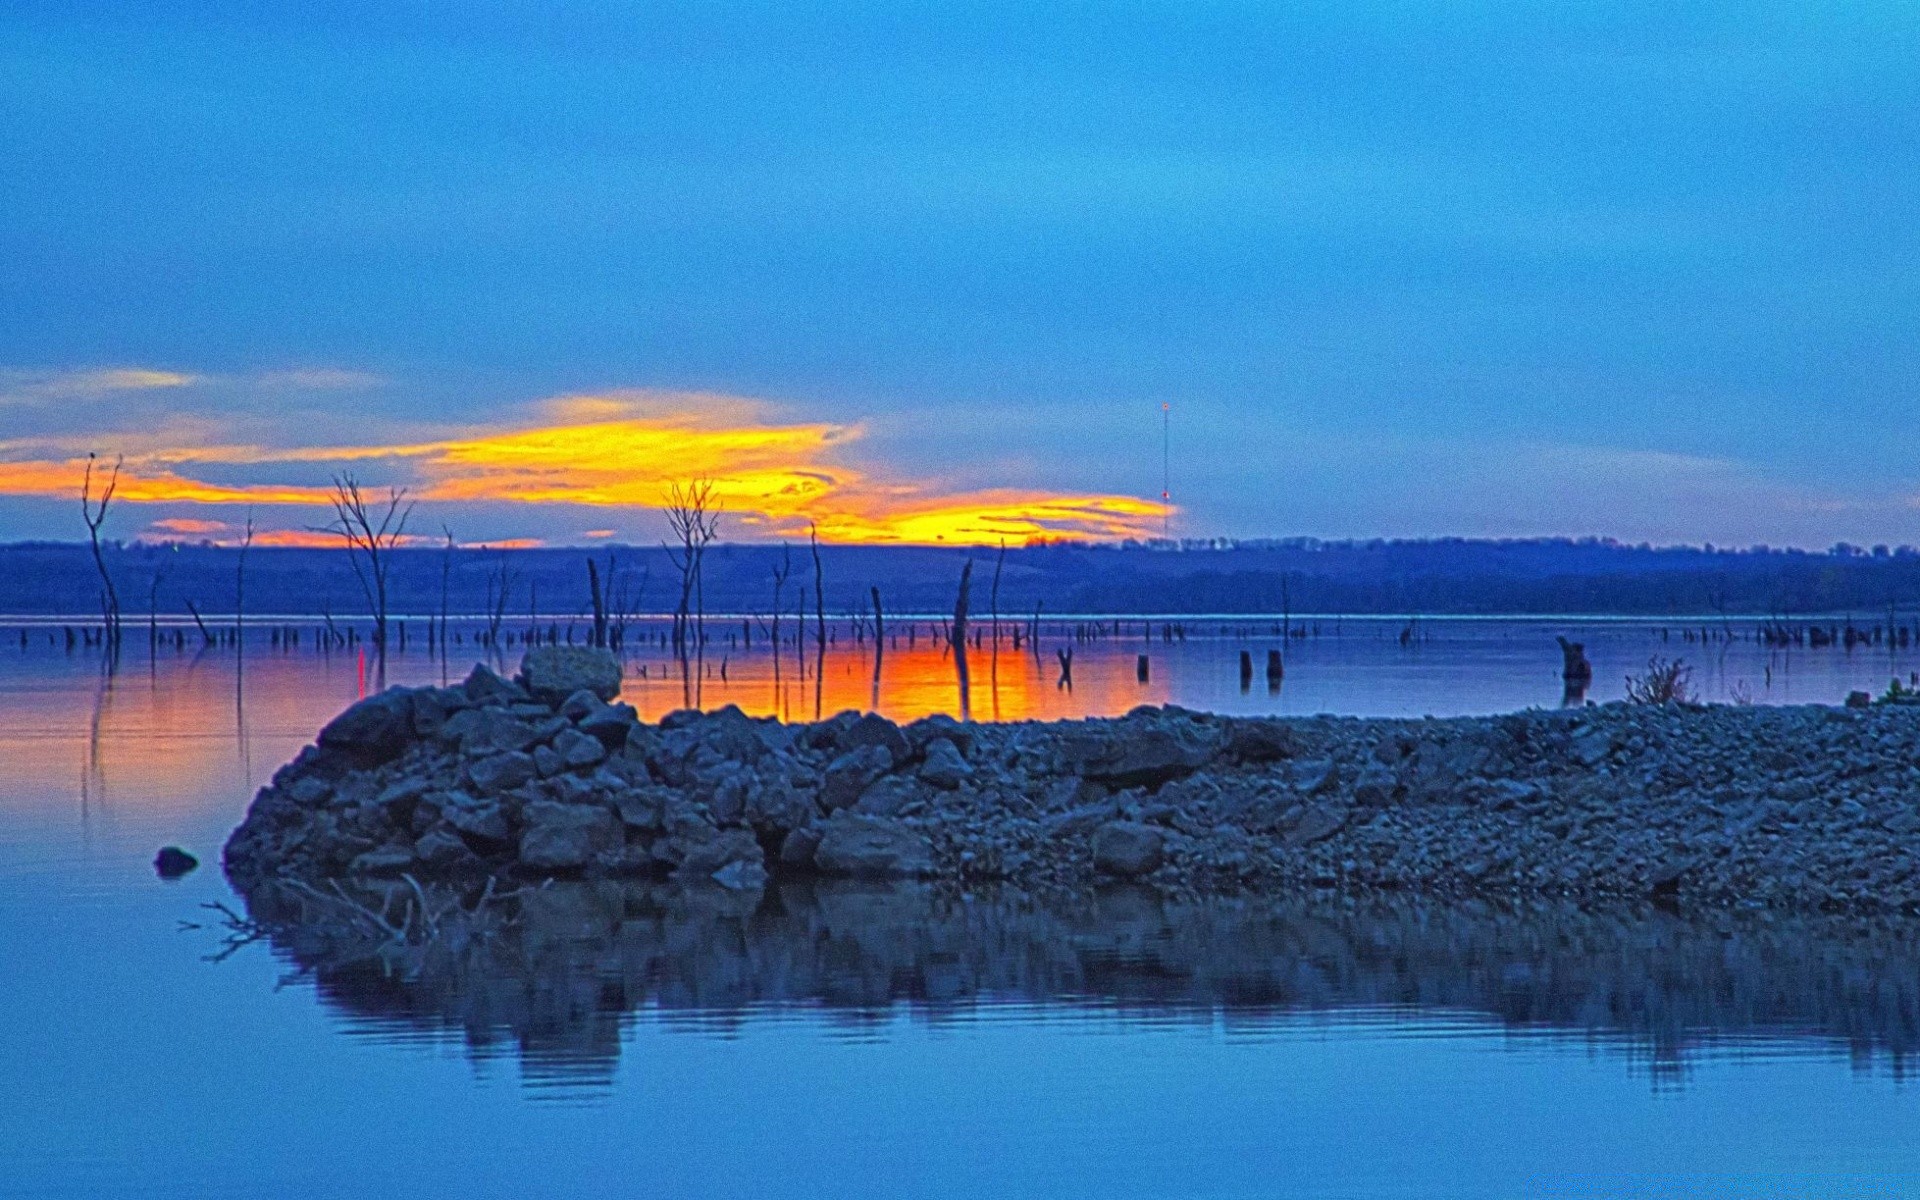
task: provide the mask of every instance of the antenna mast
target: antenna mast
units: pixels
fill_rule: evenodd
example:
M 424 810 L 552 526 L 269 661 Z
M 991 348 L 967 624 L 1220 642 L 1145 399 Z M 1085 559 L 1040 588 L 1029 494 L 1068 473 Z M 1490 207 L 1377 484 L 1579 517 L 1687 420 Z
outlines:
M 1170 538 L 1170 403 L 1164 401 L 1162 405 L 1163 423 L 1163 486 L 1162 493 L 1163 515 L 1163 538 Z

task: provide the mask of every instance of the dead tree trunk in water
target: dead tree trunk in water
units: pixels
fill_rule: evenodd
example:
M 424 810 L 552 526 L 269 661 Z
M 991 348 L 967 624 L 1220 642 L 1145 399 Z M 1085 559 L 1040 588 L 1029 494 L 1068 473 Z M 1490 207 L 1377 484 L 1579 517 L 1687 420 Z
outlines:
M 255 534 L 254 519 L 250 509 L 245 520 L 243 538 L 240 545 L 236 570 L 235 634 L 237 651 L 241 649 L 244 639 L 245 604 L 244 598 L 246 558 Z
M 969 605 L 970 580 L 973 563 L 970 558 L 964 565 L 960 580 L 950 639 L 955 657 L 962 720 L 970 720 L 970 679 L 967 655 L 967 628 Z
M 780 665 L 783 652 L 780 639 L 781 601 L 782 592 L 791 570 L 790 547 L 782 543 L 782 563 L 773 569 L 773 607 L 769 633 L 772 650 L 776 696 L 777 701 L 780 688 Z
M 882 666 L 885 649 L 885 628 L 880 589 L 875 585 L 870 588 L 874 614 L 875 628 L 875 649 L 872 688 L 871 710 L 877 711 L 879 707 Z
M 810 526 L 811 550 L 814 568 L 814 585 L 816 605 L 816 652 L 823 657 L 827 639 L 824 609 L 824 581 L 822 561 L 817 534 L 817 527 Z
M 331 499 L 336 521 L 320 530 L 340 537 L 348 552 L 350 564 L 362 588 L 374 625 L 374 639 L 377 656 L 384 660 L 388 619 L 387 585 L 392 553 L 402 541 L 414 505 L 406 502 L 407 488 L 390 488 L 383 507 L 367 499 L 351 472 L 335 476 Z
M 824 609 L 824 578 L 816 526 L 810 523 L 810 539 L 814 570 L 814 582 L 816 605 L 815 720 L 821 719 L 823 705 L 824 659 L 827 637 Z
M 593 628 L 590 644 L 596 647 L 605 648 L 607 641 L 607 612 L 597 566 L 590 554 L 586 562 L 590 591 L 590 599 L 593 616 Z
M 120 605 L 117 592 L 105 562 L 100 540 L 100 532 L 115 492 L 123 458 L 117 458 L 97 503 L 93 499 L 91 487 L 95 456 L 90 453 L 83 478 L 82 501 L 83 519 L 88 529 L 92 556 L 102 583 L 101 607 L 108 651 L 117 651 L 120 640 Z
M 990 591 L 990 606 L 992 626 L 992 643 L 996 656 L 1000 641 L 1000 630 L 998 598 L 1006 551 L 1005 540 L 1001 539 Z

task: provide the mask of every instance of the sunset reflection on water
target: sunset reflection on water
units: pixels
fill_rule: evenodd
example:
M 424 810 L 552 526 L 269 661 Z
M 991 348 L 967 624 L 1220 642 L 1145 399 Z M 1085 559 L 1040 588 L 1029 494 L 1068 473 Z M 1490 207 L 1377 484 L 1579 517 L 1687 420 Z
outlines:
M 1348 619 L 1287 646 L 1285 681 L 1269 688 L 1263 672 L 1267 650 L 1279 644 L 1263 627 L 1210 627 L 1202 637 L 1169 641 L 1130 622 L 1131 635 L 1077 640 L 1069 623 L 1049 628 L 1036 655 L 1004 633 L 997 654 L 987 631 L 969 653 L 971 683 L 964 706 L 954 658 L 933 621 L 892 624 L 876 690 L 872 639 L 857 639 L 847 622 L 832 623 L 825 657 L 816 653 L 812 621 L 804 654 L 797 652 L 786 624 L 777 666 L 762 629 L 713 620 L 706 653 L 683 670 L 654 628 L 635 629 L 627 643 L 623 697 L 649 722 L 690 704 L 797 721 L 870 708 L 902 722 L 938 712 L 987 721 L 1057 720 L 1122 714 L 1137 706 L 1169 704 L 1233 714 L 1405 716 L 1481 714 L 1560 704 L 1558 632 L 1584 640 L 1596 671 L 1589 699 L 1618 700 L 1624 676 L 1657 652 L 1689 656 L 1703 700 L 1836 704 L 1852 689 L 1883 690 L 1889 678 L 1920 669 L 1920 652 L 1771 651 L 1750 642 L 1703 652 L 1664 641 L 1652 623 L 1587 623 L 1546 619 L 1433 622 L 1431 640 L 1402 647 L 1397 622 Z M 230 646 L 162 645 L 150 652 L 143 632 L 130 631 L 116 671 L 107 672 L 96 649 L 67 650 L 42 626 L 21 647 L 15 632 L 0 642 L 0 821 L 78 811 L 85 825 L 136 819 L 154 824 L 216 805 L 235 820 L 254 791 L 334 714 L 383 682 L 362 647 L 320 653 L 307 638 L 293 651 L 270 646 L 265 627 L 252 630 L 244 657 Z M 467 631 L 444 660 L 425 651 L 417 629 L 408 649 L 391 655 L 383 681 L 401 685 L 458 683 L 479 660 L 507 674 L 518 668 L 522 646 L 489 656 Z M 1073 651 L 1073 687 L 1061 686 L 1059 653 Z M 1242 650 L 1260 669 L 1250 682 L 1239 675 Z M 1138 679 L 1137 659 L 1148 658 L 1148 680 Z

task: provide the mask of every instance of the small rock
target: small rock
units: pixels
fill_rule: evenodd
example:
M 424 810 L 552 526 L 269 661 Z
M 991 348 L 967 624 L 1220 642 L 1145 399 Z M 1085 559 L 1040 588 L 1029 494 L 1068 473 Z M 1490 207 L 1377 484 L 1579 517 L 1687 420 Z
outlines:
M 600 740 L 575 728 L 566 728 L 556 734 L 551 744 L 554 751 L 559 754 L 567 768 L 576 770 L 595 766 L 606 758 L 606 748 Z
M 733 890 L 752 890 L 764 887 L 768 878 L 764 864 L 736 858 L 711 873 L 710 878 L 721 886 Z
M 354 874 L 386 875 L 399 873 L 412 866 L 415 860 L 411 846 L 383 846 L 359 855 L 350 864 L 349 871 Z
M 470 861 L 474 856 L 464 841 L 455 832 L 445 828 L 433 828 L 415 841 L 412 854 L 420 863 L 437 870 L 444 870 L 461 863 Z
M 579 719 L 577 725 L 581 732 L 594 737 L 611 750 L 623 747 L 639 724 L 637 712 L 628 704 L 602 705 Z
M 449 803 L 442 808 L 442 817 L 468 844 L 480 853 L 491 853 L 504 847 L 511 839 L 511 829 L 504 814 L 496 804 L 478 802 L 462 793 L 455 793 L 457 797 L 467 803 Z
M 1326 839 L 1339 831 L 1345 825 L 1350 812 L 1342 807 L 1315 803 L 1305 807 L 1296 823 L 1286 834 L 1284 839 L 1287 845 L 1294 847 L 1303 847 Z
M 514 789 L 536 778 L 539 773 L 533 756 L 520 751 L 512 751 L 476 760 L 467 766 L 467 775 L 474 787 L 484 795 L 495 795 Z
M 527 699 L 525 691 L 516 684 L 506 680 L 482 664 L 476 664 L 461 687 L 469 701 L 478 706 L 502 706 Z
M 198 858 L 176 846 L 169 845 L 161 848 L 154 859 L 154 869 L 159 878 L 170 881 L 181 878 L 195 870 L 199 864 Z
M 1152 872 L 1160 866 L 1163 857 L 1164 833 L 1156 827 L 1128 821 L 1114 821 L 1103 826 L 1096 832 L 1093 842 L 1094 863 L 1098 869 L 1112 875 L 1131 878 Z
M 782 843 L 779 856 L 782 864 L 788 866 L 811 866 L 822 836 L 817 828 L 809 826 L 795 828 L 788 833 Z

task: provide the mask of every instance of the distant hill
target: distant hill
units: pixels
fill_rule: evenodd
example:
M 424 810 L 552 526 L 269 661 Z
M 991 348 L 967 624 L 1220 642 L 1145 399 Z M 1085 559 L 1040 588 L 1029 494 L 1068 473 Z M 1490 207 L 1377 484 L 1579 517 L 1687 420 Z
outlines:
M 1909 547 L 1824 551 L 1629 546 L 1602 540 L 1445 540 L 1327 542 L 1302 540 L 1147 546 L 1064 545 L 1007 549 L 998 587 L 1002 614 L 1031 613 L 1037 603 L 1051 613 L 1294 613 L 1421 614 L 1802 615 L 1920 610 L 1920 553 Z M 426 616 L 440 608 L 443 572 L 451 611 L 480 614 L 507 572 L 510 614 L 563 617 L 588 610 L 585 549 L 511 551 L 411 549 L 398 552 L 390 582 L 394 612 Z M 822 546 L 826 600 L 830 614 L 867 609 L 876 585 L 889 612 L 950 612 L 963 561 L 974 559 L 973 611 L 984 615 L 991 607 L 997 550 L 957 548 Z M 107 557 L 127 614 L 184 613 L 190 600 L 205 614 L 232 611 L 238 551 L 206 545 L 132 545 L 110 547 Z M 249 612 L 351 616 L 365 612 L 359 588 L 342 551 L 255 547 L 247 559 Z M 84 544 L 26 543 L 0 546 L 0 615 L 90 614 L 98 611 L 98 580 Z M 705 590 L 707 611 L 765 612 L 771 605 L 773 568 L 790 552 L 792 569 L 781 606 L 791 612 L 803 587 L 811 609 L 813 580 L 809 549 L 758 545 L 716 545 L 708 553 Z M 678 597 L 677 574 L 663 549 L 615 546 L 592 551 L 629 611 L 670 612 Z

